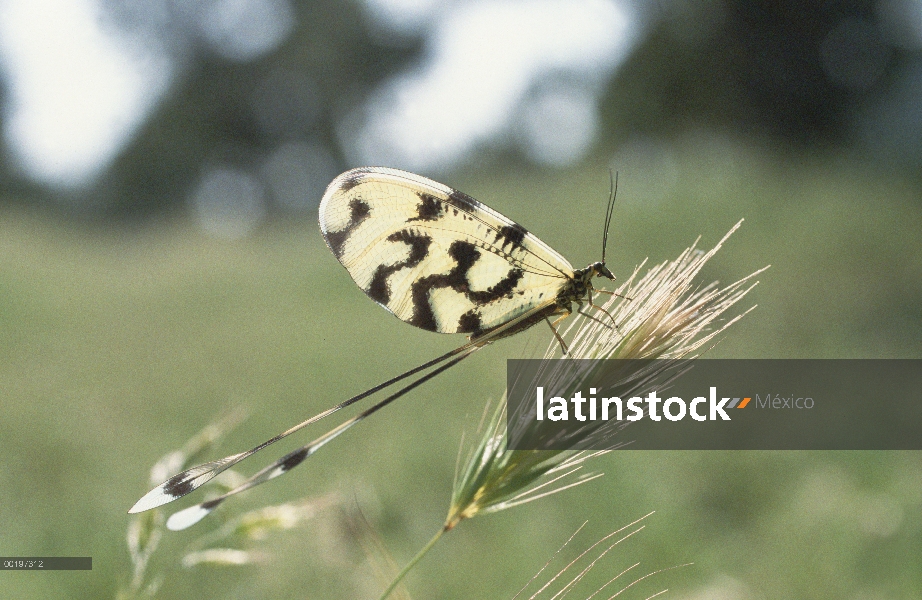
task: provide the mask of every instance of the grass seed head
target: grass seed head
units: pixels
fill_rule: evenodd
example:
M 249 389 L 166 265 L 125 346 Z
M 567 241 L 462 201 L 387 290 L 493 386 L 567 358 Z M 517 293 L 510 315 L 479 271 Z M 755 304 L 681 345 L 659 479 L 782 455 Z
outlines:
M 741 225 L 740 221 L 710 251 L 696 249 L 697 242 L 681 253 L 677 259 L 653 266 L 640 278 L 641 264 L 601 307 L 613 317 L 617 327 L 612 327 L 603 319 L 573 319 L 562 335 L 570 340 L 568 359 L 692 359 L 714 344 L 718 336 L 747 312 L 728 319 L 723 315 L 757 284 L 753 279 L 762 269 L 722 289 L 716 282 L 697 289 L 692 281 L 732 233 Z M 456 479 L 444 528 L 448 531 L 463 520 L 481 513 L 495 512 L 565 490 L 600 476 L 583 471 L 583 462 L 609 451 L 507 450 L 505 441 L 506 405 L 504 401 L 499 404 L 478 442 L 474 446 Z M 593 373 L 593 362 L 578 360 L 555 361 L 555 372 L 541 374 L 542 381 L 555 381 L 555 389 L 574 391 L 581 388 Z M 677 376 L 664 372 L 668 361 L 656 361 L 637 368 L 645 371 L 623 373 L 624 380 L 620 382 L 637 395 L 664 383 L 664 378 Z M 600 424 L 590 435 L 589 446 L 608 441 L 625 425 L 621 421 L 608 421 Z M 533 419 L 514 414 L 509 426 L 541 426 Z M 559 346 L 555 339 L 549 346 L 544 358 L 559 358 Z

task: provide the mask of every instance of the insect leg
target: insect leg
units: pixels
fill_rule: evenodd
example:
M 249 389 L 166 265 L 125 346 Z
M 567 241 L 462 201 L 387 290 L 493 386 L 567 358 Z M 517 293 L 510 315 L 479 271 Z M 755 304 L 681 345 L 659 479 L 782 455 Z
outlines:
M 602 293 L 621 298 L 630 301 L 634 300 L 631 298 L 608 290 L 600 289 L 593 290 L 598 293 Z
M 555 336 L 561 347 L 562 353 L 567 356 L 569 353 L 568 349 L 564 341 L 557 331 L 556 325 L 566 318 L 571 313 L 567 312 L 567 313 L 563 315 L 554 321 L 552 324 L 546 316 L 545 319 Z
M 612 329 L 612 327 L 603 321 L 594 316 L 589 313 L 583 311 L 578 309 L 577 313 L 598 323 L 603 326 L 607 328 Z M 602 311 L 608 313 L 596 305 L 592 304 L 590 299 L 589 305 Z M 577 301 L 578 306 L 581 308 L 582 306 L 582 302 Z
M 610 318 L 615 329 L 618 329 L 617 323 L 614 318 L 609 312 L 599 305 L 595 305 L 593 301 L 592 290 L 590 289 L 588 293 L 588 305 L 606 314 Z M 617 295 L 612 292 L 607 292 L 612 294 Z M 605 291 L 603 290 L 596 290 L 599 291 Z M 580 314 L 585 314 L 584 312 Z

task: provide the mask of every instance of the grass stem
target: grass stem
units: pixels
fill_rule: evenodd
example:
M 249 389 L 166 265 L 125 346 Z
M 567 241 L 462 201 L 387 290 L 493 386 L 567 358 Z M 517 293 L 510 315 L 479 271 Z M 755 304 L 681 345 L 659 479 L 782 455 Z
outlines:
M 438 531 L 430 540 L 397 575 L 382 594 L 379 600 L 386 600 L 405 576 L 425 555 L 436 543 L 448 529 L 448 527 L 441 527 Z

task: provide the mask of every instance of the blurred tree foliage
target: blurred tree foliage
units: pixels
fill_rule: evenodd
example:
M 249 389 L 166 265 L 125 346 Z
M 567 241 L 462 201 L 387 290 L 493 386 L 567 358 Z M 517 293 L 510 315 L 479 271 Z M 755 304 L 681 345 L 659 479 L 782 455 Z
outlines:
M 773 136 L 777 143 L 804 145 L 843 143 L 847 134 L 847 113 L 868 96 L 886 92 L 886 80 L 872 88 L 858 91 L 836 84 L 823 71 L 821 44 L 832 29 L 845 18 L 874 19 L 874 2 L 866 0 L 749 2 L 728 0 L 714 3 L 677 3 L 663 18 L 611 83 L 605 107 L 609 139 L 617 140 L 632 134 L 668 135 L 691 126 L 709 126 L 740 133 Z M 891 71 L 896 61 L 887 61 Z
M 202 168 L 203 161 L 228 163 L 239 167 L 253 164 L 285 139 L 306 137 L 318 141 L 338 155 L 335 127 L 349 111 L 357 106 L 376 85 L 408 63 L 420 51 L 418 46 L 385 46 L 370 35 L 358 4 L 324 0 L 297 3 L 296 31 L 277 52 L 249 63 L 230 62 L 202 47 L 195 48 L 188 67 L 170 95 L 113 167 L 101 190 L 104 206 L 115 214 L 148 214 L 180 204 Z M 266 85 L 273 86 L 273 95 L 259 93 Z M 275 118 L 260 120 L 267 111 Z
M 845 19 L 876 23 L 875 2 L 868 0 L 750 2 L 745 0 L 699 3 L 681 1 L 642 4 L 647 28 L 642 40 L 611 80 L 601 106 L 602 126 L 596 151 L 607 154 L 631 136 L 669 138 L 686 129 L 703 127 L 767 139 L 783 148 L 828 148 L 852 143 L 851 114 L 885 96 L 905 64 L 920 64 L 919 53 L 902 49 L 882 35 L 856 51 L 851 60 L 864 60 L 862 53 L 875 52 L 885 71 L 869 86 L 849 87 L 832 80 L 823 66 L 822 46 L 832 30 Z M 80 204 L 94 207 L 96 216 L 142 217 L 180 207 L 206 164 L 218 163 L 244 167 L 256 164 L 287 139 L 308 139 L 326 147 L 342 169 L 349 166 L 339 145 L 336 131 L 350 111 L 363 104 L 378 85 L 414 63 L 424 48 L 425 40 L 402 38 L 393 43 L 373 25 L 362 3 L 327 0 L 305 0 L 295 3 L 296 30 L 278 50 L 250 62 L 230 62 L 194 39 L 179 51 L 181 68 L 170 92 L 94 188 L 79 192 Z M 55 195 L 14 176 L 9 164 L 0 163 L 4 201 L 47 202 Z M 109 0 L 114 14 L 119 14 L 117 0 Z M 525 160 L 510 154 L 504 160 Z

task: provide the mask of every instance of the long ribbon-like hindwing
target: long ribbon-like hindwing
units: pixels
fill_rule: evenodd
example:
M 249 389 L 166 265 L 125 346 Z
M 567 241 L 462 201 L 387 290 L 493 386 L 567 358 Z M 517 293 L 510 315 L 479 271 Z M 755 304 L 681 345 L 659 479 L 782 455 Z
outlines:
M 311 448 L 297 462 L 291 464 L 298 451 L 290 454 L 256 474 L 239 488 L 229 492 L 227 496 L 233 495 L 287 471 L 309 455 L 359 421 L 395 400 L 458 362 L 531 316 L 526 314 L 505 324 L 481 338 L 463 345 L 437 358 L 422 364 L 361 393 L 302 422 L 247 451 L 192 467 L 174 476 L 151 490 L 137 502 L 128 512 L 135 513 L 146 511 L 176 500 L 192 492 L 221 473 L 267 447 L 312 424 L 377 392 L 385 389 L 413 375 L 451 359 L 456 359 L 425 375 L 369 409 L 322 436 L 303 449 Z M 288 466 L 271 477 L 263 475 L 282 465 Z M 539 306 L 534 312 L 548 309 Z

